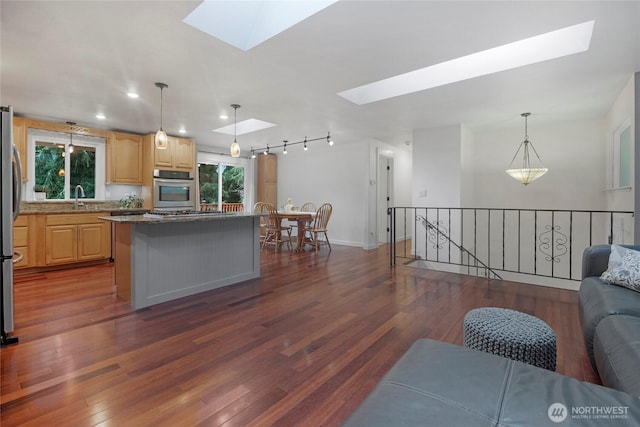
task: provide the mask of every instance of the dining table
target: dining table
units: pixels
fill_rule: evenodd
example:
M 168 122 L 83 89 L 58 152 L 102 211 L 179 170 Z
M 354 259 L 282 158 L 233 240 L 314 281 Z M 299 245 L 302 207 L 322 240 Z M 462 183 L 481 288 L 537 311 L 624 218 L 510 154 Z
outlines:
M 305 232 L 308 222 L 312 221 L 315 217 L 316 213 L 314 212 L 308 212 L 288 210 L 278 210 L 277 212 L 280 222 L 284 219 L 297 222 L 298 231 L 297 234 L 297 241 L 294 250 L 298 252 L 303 252 L 305 244 Z

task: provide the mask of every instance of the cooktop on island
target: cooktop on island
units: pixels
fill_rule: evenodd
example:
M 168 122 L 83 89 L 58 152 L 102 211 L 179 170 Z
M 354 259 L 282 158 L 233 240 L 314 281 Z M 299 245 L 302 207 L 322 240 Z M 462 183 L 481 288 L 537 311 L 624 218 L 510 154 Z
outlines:
M 197 215 L 202 216 L 206 215 L 211 216 L 215 216 L 232 214 L 220 211 L 209 211 L 187 210 L 157 210 L 144 214 L 144 217 L 151 218 L 168 218 L 181 217 L 192 216 Z

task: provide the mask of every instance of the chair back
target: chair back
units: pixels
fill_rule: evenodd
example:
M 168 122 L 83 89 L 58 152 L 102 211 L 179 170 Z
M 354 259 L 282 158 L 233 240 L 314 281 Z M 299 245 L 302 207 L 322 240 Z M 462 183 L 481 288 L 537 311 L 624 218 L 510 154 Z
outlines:
M 265 211 L 269 214 L 266 218 L 266 224 L 268 229 L 274 230 L 280 228 L 280 219 L 277 212 L 276 208 L 272 205 L 266 202 Z
M 317 208 L 315 204 L 310 202 L 306 202 L 308 203 L 303 204 L 300 209 L 301 212 L 316 212 L 317 210 Z
M 316 212 L 316 215 L 314 220 L 314 224 L 313 228 L 318 230 L 321 229 L 326 229 L 327 225 L 332 213 L 332 205 L 328 203 L 324 203 L 326 204 L 321 205 Z

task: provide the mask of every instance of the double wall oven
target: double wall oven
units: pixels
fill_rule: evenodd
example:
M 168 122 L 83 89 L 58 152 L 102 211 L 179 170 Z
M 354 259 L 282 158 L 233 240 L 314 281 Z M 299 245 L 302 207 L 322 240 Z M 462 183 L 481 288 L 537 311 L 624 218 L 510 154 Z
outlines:
M 154 202 L 153 209 L 156 211 L 174 211 L 178 210 L 183 211 L 192 210 L 196 210 L 196 194 L 195 181 L 191 172 L 170 170 L 154 170 L 154 189 L 153 193 L 154 197 Z

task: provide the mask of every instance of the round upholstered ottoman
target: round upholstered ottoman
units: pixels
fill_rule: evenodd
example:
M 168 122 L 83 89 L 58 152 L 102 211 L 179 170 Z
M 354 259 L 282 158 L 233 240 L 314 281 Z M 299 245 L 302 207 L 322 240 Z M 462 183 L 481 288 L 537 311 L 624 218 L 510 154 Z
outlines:
M 485 307 L 469 310 L 464 319 L 464 346 L 470 348 L 498 355 L 550 370 L 555 372 L 556 362 L 556 336 L 552 329 L 543 321 L 533 316 L 513 310 L 491 307 Z

